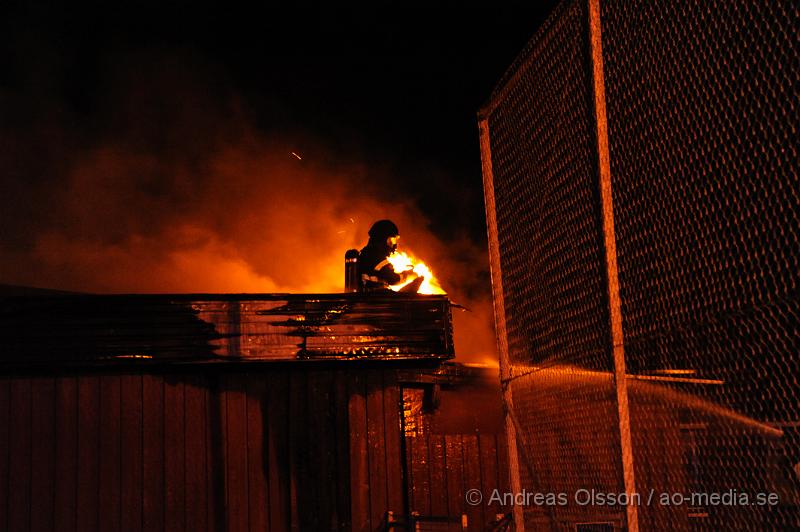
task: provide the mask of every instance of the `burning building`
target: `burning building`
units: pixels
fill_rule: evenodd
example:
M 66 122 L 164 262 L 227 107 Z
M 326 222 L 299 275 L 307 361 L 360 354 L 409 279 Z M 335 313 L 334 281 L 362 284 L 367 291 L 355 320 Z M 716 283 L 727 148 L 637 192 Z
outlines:
M 470 489 L 507 491 L 508 481 L 500 395 L 495 369 L 448 363 L 454 353 L 450 303 L 446 295 L 387 293 L 216 295 L 90 295 L 7 289 L 0 301 L 4 342 L 0 364 L 0 520 L 10 530 L 336 530 L 483 529 L 489 522 L 502 519 L 508 508 L 491 501 L 469 505 L 463 495 Z

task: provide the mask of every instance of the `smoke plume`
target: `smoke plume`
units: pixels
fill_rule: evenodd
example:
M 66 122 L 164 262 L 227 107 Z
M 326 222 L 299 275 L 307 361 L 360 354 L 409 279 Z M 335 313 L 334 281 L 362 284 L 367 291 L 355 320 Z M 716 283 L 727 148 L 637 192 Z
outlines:
M 346 249 L 363 247 L 370 224 L 380 218 L 392 218 L 401 228 L 401 245 L 430 266 L 451 298 L 473 310 L 469 314 L 455 311 L 456 349 L 462 361 L 491 361 L 495 356 L 485 250 L 463 235 L 442 242 L 404 187 L 404 178 L 384 168 L 369 167 L 347 154 L 336 153 L 314 136 L 314 132 L 281 132 L 254 123 L 245 102 L 225 84 L 223 75 L 179 55 L 116 57 L 96 87 L 91 109 L 77 110 L 49 92 L 33 94 L 16 89 L 2 91 L 0 140 L 7 149 L 0 154 L 4 203 L 0 218 L 4 233 L 0 246 L 0 283 L 99 293 L 200 293 L 339 292 L 343 289 L 343 256 Z

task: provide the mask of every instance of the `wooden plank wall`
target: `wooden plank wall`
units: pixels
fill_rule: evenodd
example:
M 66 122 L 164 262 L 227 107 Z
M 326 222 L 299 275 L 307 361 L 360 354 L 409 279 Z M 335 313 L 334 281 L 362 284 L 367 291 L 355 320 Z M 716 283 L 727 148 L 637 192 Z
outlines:
M 511 511 L 510 507 L 492 503 L 492 492 L 507 493 L 510 487 L 507 452 L 504 433 L 500 432 L 482 433 L 478 430 L 462 433 L 441 433 L 434 429 L 430 415 L 419 411 L 411 413 L 407 408 L 405 416 L 409 422 L 406 438 L 406 457 L 408 465 L 411 509 L 422 517 L 447 518 L 448 524 L 421 524 L 422 529 L 460 531 L 462 527 L 461 516 L 466 515 L 468 531 L 486 531 L 498 517 Z M 421 405 L 423 392 L 419 389 L 405 389 L 406 407 L 410 404 Z M 483 500 L 478 504 L 467 504 L 467 493 L 471 490 L 479 490 Z
M 332 372 L 278 372 L 203 374 L 85 374 L 65 376 L 0 377 L 0 530 L 29 531 L 250 531 L 303 529 L 349 529 L 350 513 L 349 494 L 339 486 L 349 485 L 349 440 L 346 432 L 348 399 Z
M 402 391 L 392 370 L 293 370 L 207 373 L 196 370 L 168 374 L 95 372 L 52 376 L 0 376 L 0 529 L 12 531 L 149 531 L 380 530 L 388 509 L 401 516 L 404 510 L 400 416 Z M 494 435 L 430 435 L 406 447 L 414 457 L 409 467 L 409 496 L 415 510 L 456 516 L 470 511 L 470 530 L 479 530 L 496 509 L 488 507 L 467 507 L 463 501 L 464 490 L 476 486 L 490 490 L 503 484 L 501 441 Z

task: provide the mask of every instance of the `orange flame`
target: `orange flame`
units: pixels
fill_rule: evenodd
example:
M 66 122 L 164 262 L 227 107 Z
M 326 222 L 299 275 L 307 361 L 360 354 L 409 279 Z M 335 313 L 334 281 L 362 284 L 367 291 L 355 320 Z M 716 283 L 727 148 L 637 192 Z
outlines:
M 444 294 L 446 293 L 442 288 L 430 269 L 426 264 L 407 253 L 395 251 L 388 257 L 388 261 L 392 264 L 396 272 L 406 271 L 412 269 L 417 276 L 425 277 L 417 292 L 418 294 Z M 398 291 L 415 279 L 411 278 L 406 282 L 396 285 L 391 286 L 391 290 Z

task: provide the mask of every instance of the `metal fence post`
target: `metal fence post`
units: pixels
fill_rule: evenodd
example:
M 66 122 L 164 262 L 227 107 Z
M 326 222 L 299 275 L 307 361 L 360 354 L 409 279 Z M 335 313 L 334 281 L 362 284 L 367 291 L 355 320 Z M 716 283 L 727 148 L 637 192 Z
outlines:
M 608 284 L 612 351 L 614 362 L 614 377 L 619 419 L 619 426 L 624 485 L 626 493 L 632 494 L 636 493 L 629 407 L 627 389 L 622 320 L 614 224 L 613 202 L 605 95 L 600 12 L 600 0 L 588 0 L 589 25 L 597 148 L 603 233 Z M 626 507 L 628 530 L 632 532 L 638 532 L 638 507 L 634 504 L 630 504 Z
M 500 378 L 502 382 L 507 382 L 511 375 L 511 370 L 508 349 L 500 256 L 496 216 L 489 130 L 487 118 L 480 116 L 479 131 L 485 205 L 487 224 L 491 278 L 500 369 Z M 515 427 L 510 414 L 513 408 L 513 398 L 510 384 L 503 386 L 503 399 L 505 407 L 505 431 L 507 442 L 510 487 L 512 494 L 522 493 L 522 489 L 519 471 L 519 459 Z M 512 507 L 516 532 L 525 532 L 523 508 L 520 504 Z

